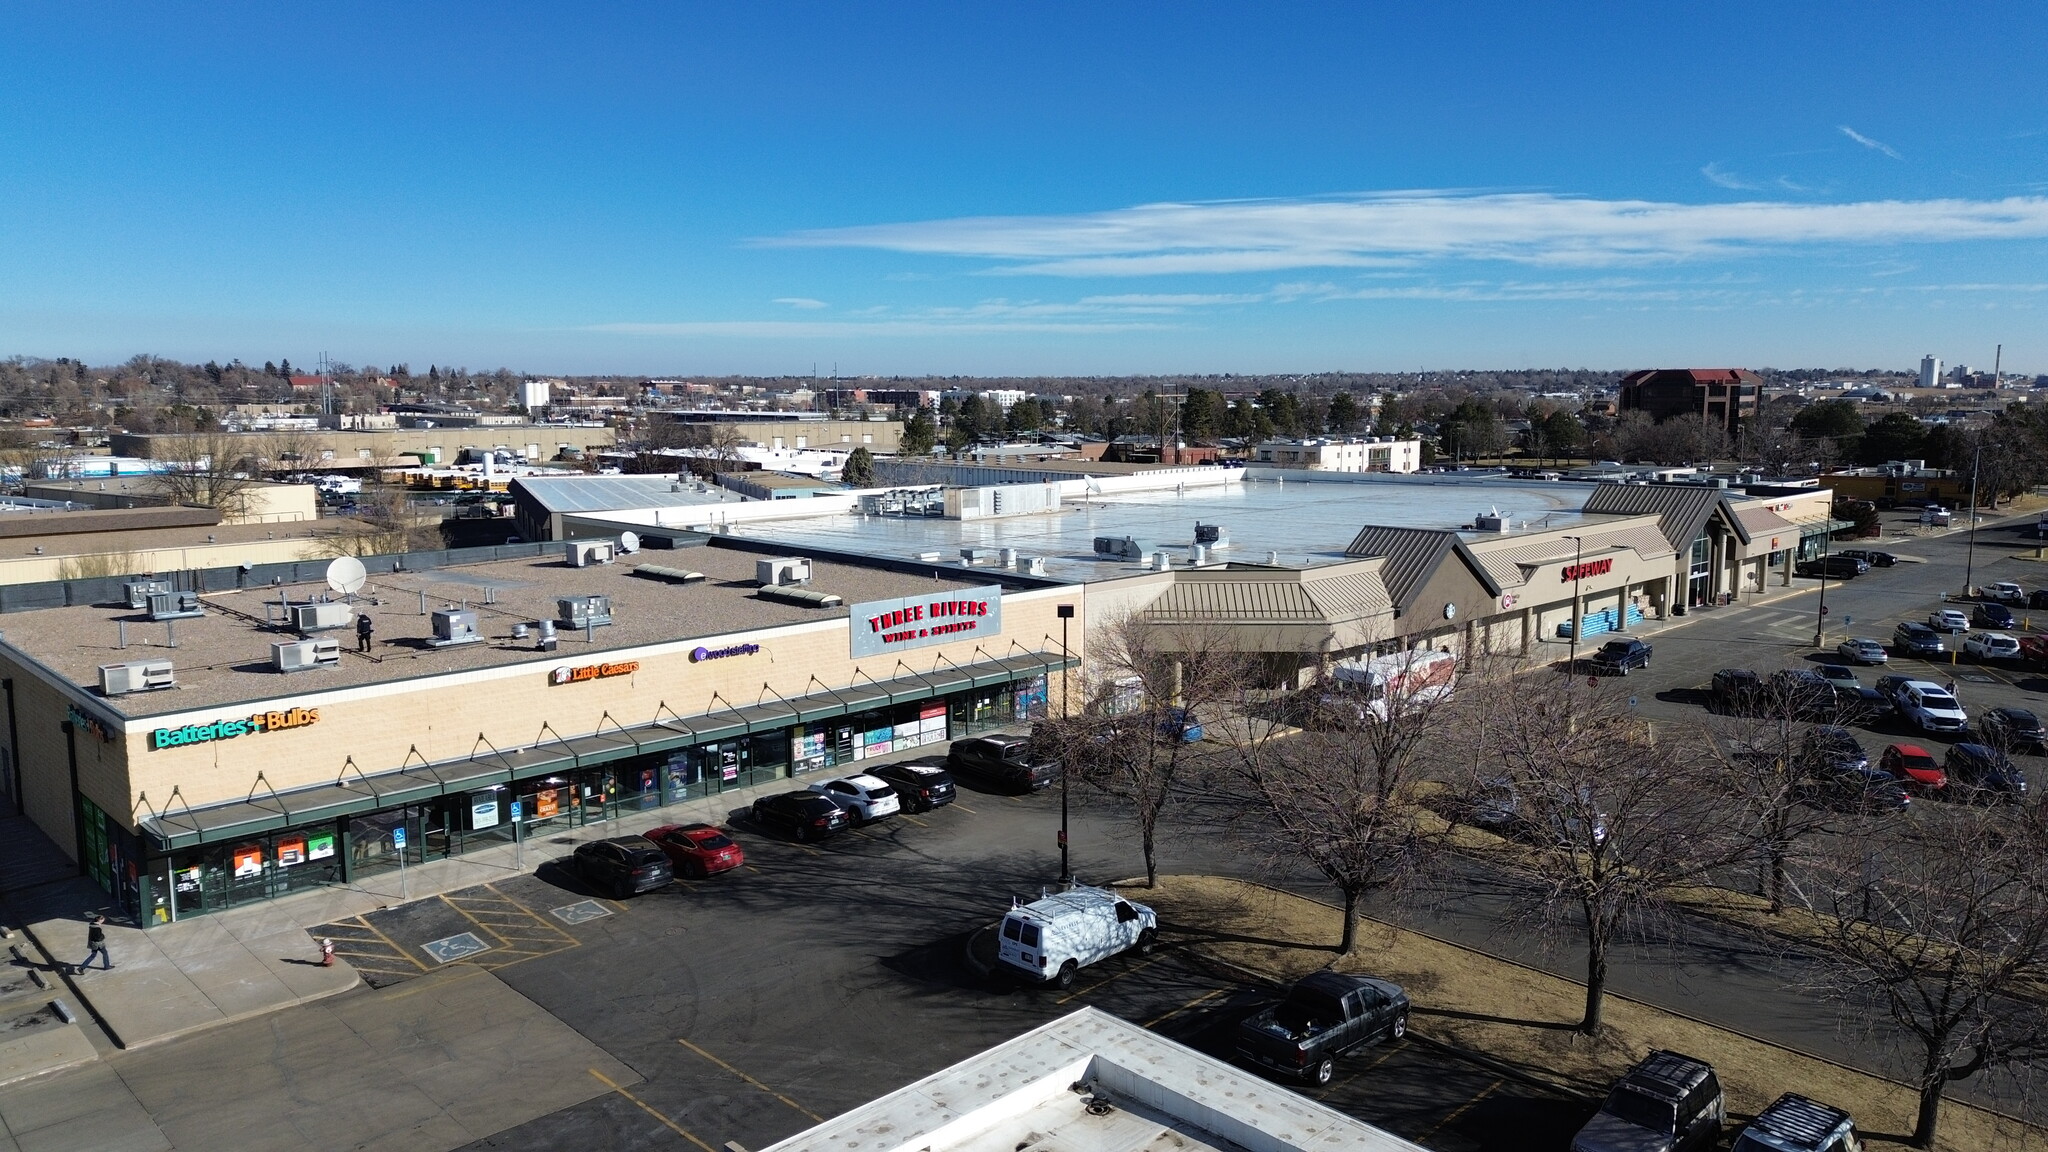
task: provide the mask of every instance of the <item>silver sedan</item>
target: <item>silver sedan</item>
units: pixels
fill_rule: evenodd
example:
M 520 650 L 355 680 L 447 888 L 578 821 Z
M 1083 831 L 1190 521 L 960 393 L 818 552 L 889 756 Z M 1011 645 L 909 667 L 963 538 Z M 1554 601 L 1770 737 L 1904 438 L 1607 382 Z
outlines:
M 1863 665 L 1884 665 L 1888 663 L 1888 655 L 1885 648 L 1876 640 L 1867 638 L 1853 638 L 1844 641 L 1838 646 L 1837 653 L 1844 660 Z

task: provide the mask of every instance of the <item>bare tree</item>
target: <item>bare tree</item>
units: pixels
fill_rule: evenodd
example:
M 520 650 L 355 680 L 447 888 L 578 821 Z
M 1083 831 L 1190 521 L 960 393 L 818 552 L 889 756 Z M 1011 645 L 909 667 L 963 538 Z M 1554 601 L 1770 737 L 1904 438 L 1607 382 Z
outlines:
M 1580 1031 L 1597 1032 L 1612 952 L 1661 902 L 1665 889 L 1710 867 L 1695 846 L 1711 841 L 1720 806 L 1693 784 L 1697 741 L 1656 737 L 1626 704 L 1626 692 L 1607 683 L 1592 687 L 1570 676 L 1521 677 L 1485 693 L 1486 724 L 1480 764 L 1464 787 L 1465 806 L 1474 822 L 1519 838 L 1519 858 L 1533 879 L 1527 911 L 1541 923 L 1578 936 L 1586 950 L 1585 1005 Z
M 247 516 L 259 461 L 246 456 L 247 444 L 226 433 L 197 433 L 173 438 L 164 446 L 166 470 L 153 475 L 152 489 L 172 503 L 214 509 L 231 523 Z
M 1434 751 L 1450 741 L 1462 724 L 1456 696 L 1450 689 L 1448 654 L 1419 648 L 1379 661 L 1386 674 L 1378 680 L 1353 683 L 1323 677 L 1299 695 L 1292 713 L 1302 730 L 1286 737 L 1241 742 L 1233 789 L 1243 808 L 1271 827 L 1279 853 L 1307 862 L 1337 890 L 1344 905 L 1340 955 L 1355 949 L 1359 905 L 1374 895 L 1406 895 L 1416 889 L 1443 838 L 1442 825 L 1429 816 L 1419 784 Z
M 1196 626 L 1148 623 L 1138 616 L 1121 616 L 1090 628 L 1083 714 L 1035 726 L 1034 739 L 1058 755 L 1073 781 L 1124 803 L 1136 824 L 1149 887 L 1157 885 L 1157 828 L 1201 751 L 1183 737 L 1192 724 L 1215 713 L 1246 675 L 1245 658 L 1222 634 Z
M 1897 1028 L 1898 1043 L 1917 1059 L 1918 1112 L 1911 1144 L 1925 1149 L 1935 1144 L 1943 1099 L 1949 1085 L 1990 1069 L 2022 1065 L 2048 1055 L 2048 1008 L 2038 994 L 2048 975 L 2048 832 L 2032 817 L 1960 804 L 1947 811 L 1942 832 L 1899 850 L 1872 854 L 1859 842 L 1843 842 L 1829 882 L 1815 883 L 1805 901 L 1819 922 L 1836 993 L 1861 1009 L 1874 998 Z

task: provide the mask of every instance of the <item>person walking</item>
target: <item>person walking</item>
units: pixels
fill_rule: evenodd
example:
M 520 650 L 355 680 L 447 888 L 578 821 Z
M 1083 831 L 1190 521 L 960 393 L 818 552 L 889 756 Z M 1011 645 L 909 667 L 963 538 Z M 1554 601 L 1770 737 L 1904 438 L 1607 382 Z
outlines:
M 91 967 L 91 960 L 96 955 L 103 960 L 103 970 L 109 970 L 113 967 L 106 943 L 106 937 L 104 929 L 105 919 L 103 915 L 95 914 L 90 917 L 87 936 L 88 950 L 86 957 L 77 969 L 81 972 Z
M 358 615 L 356 622 L 356 632 L 358 643 L 358 652 L 363 653 L 370 653 L 372 646 L 372 638 L 374 627 L 373 620 L 364 612 Z

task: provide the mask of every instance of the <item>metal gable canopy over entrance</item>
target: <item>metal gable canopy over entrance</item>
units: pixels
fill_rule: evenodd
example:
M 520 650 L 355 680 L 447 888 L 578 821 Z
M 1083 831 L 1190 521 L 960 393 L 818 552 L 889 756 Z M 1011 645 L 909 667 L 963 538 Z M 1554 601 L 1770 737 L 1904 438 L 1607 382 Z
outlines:
M 897 662 L 904 675 L 831 689 L 814 682 L 817 692 L 786 699 L 764 685 L 764 700 L 749 705 L 726 703 L 704 712 L 684 717 L 662 706 L 655 721 L 636 725 L 614 723 L 590 733 L 565 738 L 543 723 L 539 739 L 527 746 L 500 751 L 480 735 L 470 756 L 431 763 L 419 757 L 396 769 L 367 773 L 348 759 L 333 783 L 279 792 L 259 773 L 246 799 L 199 807 L 177 806 L 148 813 L 137 825 L 157 853 L 190 848 L 344 816 L 360 814 L 573 769 L 702 744 L 1013 681 L 1023 676 L 1072 669 L 1079 661 L 1058 652 L 1020 652 L 961 665 L 945 664 L 924 673 Z

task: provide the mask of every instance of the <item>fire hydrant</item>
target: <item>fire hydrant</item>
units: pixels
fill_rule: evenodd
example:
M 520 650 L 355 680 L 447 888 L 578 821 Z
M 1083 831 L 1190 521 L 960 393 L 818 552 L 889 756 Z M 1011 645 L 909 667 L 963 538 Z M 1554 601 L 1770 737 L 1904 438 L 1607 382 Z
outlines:
M 334 945 L 331 939 L 322 938 L 319 943 L 320 958 L 319 963 L 321 967 L 331 967 L 334 962 Z

